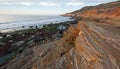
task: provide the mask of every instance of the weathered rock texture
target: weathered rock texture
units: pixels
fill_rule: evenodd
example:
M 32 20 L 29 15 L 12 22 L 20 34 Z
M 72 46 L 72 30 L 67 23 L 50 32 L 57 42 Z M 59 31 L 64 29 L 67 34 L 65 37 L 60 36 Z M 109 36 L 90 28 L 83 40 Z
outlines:
M 79 64 L 81 65 L 79 69 L 119 69 L 120 65 L 120 58 L 119 60 L 120 54 L 120 35 L 119 37 L 120 33 L 119 28 L 116 26 L 111 25 L 107 25 L 86 21 L 84 22 L 79 22 L 79 26 L 78 24 L 80 30 L 79 31 L 79 35 L 76 39 L 75 45 L 77 50 L 78 51 L 80 56 L 78 60 L 80 60 L 81 63 Z M 80 58 L 81 56 L 81 60 Z
M 64 34 L 63 38 L 60 40 L 55 41 L 51 41 L 45 44 L 30 48 L 26 50 L 11 61 L 7 64 L 0 68 L 3 69 L 120 69 L 120 29 L 120 21 L 119 17 L 107 19 L 101 19 L 85 18 L 85 17 L 81 19 L 78 24 L 72 24 L 69 28 Z M 110 16 L 113 15 L 117 16 L 113 13 L 114 14 L 110 14 Z M 90 14 L 91 16 L 94 14 Z M 120 9 L 119 7 L 118 10 Z M 87 17 L 87 12 L 86 15 Z M 96 14 L 95 16 L 97 16 Z

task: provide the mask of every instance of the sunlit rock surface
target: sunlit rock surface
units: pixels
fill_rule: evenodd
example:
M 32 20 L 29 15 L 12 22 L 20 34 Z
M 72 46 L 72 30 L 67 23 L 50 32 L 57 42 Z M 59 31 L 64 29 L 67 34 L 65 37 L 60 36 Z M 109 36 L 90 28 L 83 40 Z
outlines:
M 120 54 L 120 28 L 117 26 L 112 25 L 108 24 L 104 25 L 104 24 L 92 22 L 86 21 L 85 22 L 81 21 L 80 23 L 79 21 L 79 35 L 76 39 L 75 45 L 77 50 L 78 51 L 80 56 L 79 59 L 81 63 L 79 64 L 81 65 L 79 69 L 119 69 L 120 65 L 120 58 L 119 60 Z M 80 58 L 81 56 L 81 60 Z

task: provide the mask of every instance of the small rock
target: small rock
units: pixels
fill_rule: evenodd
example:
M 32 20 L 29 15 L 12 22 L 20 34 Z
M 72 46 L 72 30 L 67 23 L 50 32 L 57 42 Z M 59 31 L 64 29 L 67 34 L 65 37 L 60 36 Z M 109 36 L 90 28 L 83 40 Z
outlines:
M 13 40 L 9 40 L 10 43 L 14 41 Z
M 18 41 L 20 42 L 16 42 L 12 44 L 12 46 L 16 46 L 19 47 L 26 41 Z
M 57 27 L 59 30 L 65 30 L 67 28 L 65 26 L 61 25 Z
M 25 36 L 25 34 L 22 34 L 22 36 Z
M 30 45 L 34 43 L 34 41 L 32 40 L 30 41 L 26 44 Z
M 6 35 L 6 37 L 8 37 L 12 38 L 12 36 L 10 35 Z
M 0 39 L 4 38 L 0 36 Z
M 17 51 L 17 53 L 21 53 L 23 51 L 23 47 L 20 47 Z

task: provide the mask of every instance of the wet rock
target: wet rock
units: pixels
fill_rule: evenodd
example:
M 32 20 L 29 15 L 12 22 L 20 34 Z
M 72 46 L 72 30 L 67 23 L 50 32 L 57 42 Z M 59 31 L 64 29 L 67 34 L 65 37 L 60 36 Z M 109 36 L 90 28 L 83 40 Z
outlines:
M 23 52 L 24 48 L 23 50 L 23 47 L 20 47 L 17 51 L 18 54 Z
M 30 45 L 35 42 L 33 41 L 35 40 L 32 40 L 30 41 L 26 44 Z
M 29 38 L 27 39 L 30 40 L 36 37 L 37 36 L 33 35 Z
M 16 53 L 14 52 L 12 52 L 4 56 L 0 56 L 0 65 L 2 65 L 6 63 L 11 60 L 11 59 L 15 57 Z
M 11 38 L 13 37 L 10 35 L 6 35 L 6 37 Z
M 65 30 L 67 28 L 65 26 L 61 25 L 56 28 L 60 30 Z
M 39 42 L 43 42 L 45 39 L 45 37 L 38 37 L 40 38 L 35 38 L 34 41 L 35 43 Z
M 14 40 L 9 40 L 10 43 L 14 42 L 12 41 Z
M 2 46 L 6 45 L 6 43 L 0 42 L 1 47 Z
M 22 36 L 25 36 L 25 34 L 22 34 Z
M 18 41 L 20 42 L 16 42 L 12 44 L 12 47 L 17 47 L 17 48 L 21 46 L 22 46 L 22 44 L 26 41 Z
M 0 36 L 0 40 L 1 39 L 4 37 Z

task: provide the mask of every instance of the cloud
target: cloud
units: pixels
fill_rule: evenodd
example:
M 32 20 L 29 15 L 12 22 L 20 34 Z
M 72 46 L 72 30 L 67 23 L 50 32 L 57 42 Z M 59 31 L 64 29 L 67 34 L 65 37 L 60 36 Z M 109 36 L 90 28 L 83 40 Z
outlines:
M 20 4 L 18 2 L 0 2 L 0 5 L 9 5 Z
M 46 2 L 82 2 L 80 1 L 87 3 L 93 3 L 104 2 L 117 1 L 115 0 L 0 0 L 0 2 L 23 2 L 23 1 L 27 2 L 31 1 L 32 2 L 41 2 L 39 1 L 43 2 L 41 1 Z
M 60 4 L 52 2 L 39 2 L 39 5 L 42 6 L 60 6 Z
M 28 6 L 33 5 L 35 4 L 32 2 L 20 2 L 20 4 Z
M 71 6 L 85 6 L 85 3 L 81 2 L 69 2 L 67 3 L 66 4 L 66 5 Z
M 100 3 L 102 3 L 110 1 L 115 1 L 113 0 L 0 0 L 0 5 L 18 5 L 16 4 L 21 5 L 29 6 L 33 5 L 40 6 L 53 7 L 66 6 L 81 6 L 90 5 L 88 4 L 93 5 Z
M 22 5 L 29 6 L 35 4 L 32 2 L 1 2 L 0 5 Z
M 56 7 L 60 6 L 60 4 L 55 2 L 32 2 L 28 1 L 30 2 L 0 2 L 0 5 L 19 5 L 32 6 L 30 5 L 43 6 L 52 7 Z

